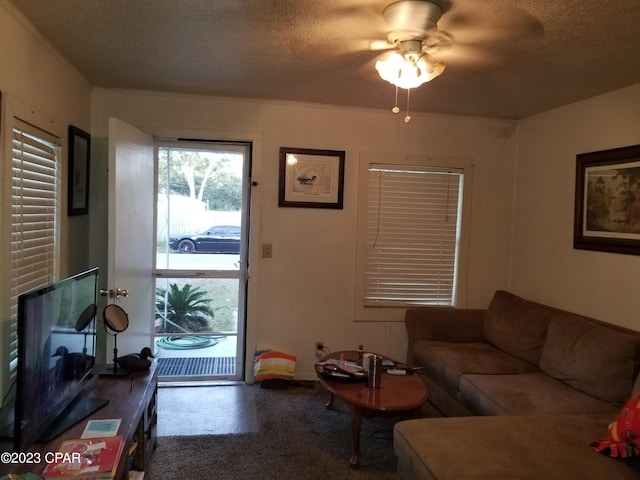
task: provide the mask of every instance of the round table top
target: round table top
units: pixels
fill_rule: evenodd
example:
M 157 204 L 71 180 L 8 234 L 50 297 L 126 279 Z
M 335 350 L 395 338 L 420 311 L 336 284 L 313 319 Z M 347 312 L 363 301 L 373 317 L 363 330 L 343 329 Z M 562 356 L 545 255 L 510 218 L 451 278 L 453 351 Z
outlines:
M 426 382 L 422 375 L 415 373 L 408 373 L 404 375 L 392 375 L 383 370 L 381 381 L 381 388 L 369 387 L 366 381 L 351 382 L 336 380 L 323 376 L 318 372 L 319 381 L 329 392 L 345 401 L 370 410 L 383 411 L 407 411 L 420 407 L 427 399 L 429 394 Z M 337 359 L 343 354 L 345 360 L 356 360 L 358 351 L 337 351 L 327 355 L 320 360 Z M 388 357 L 383 355 L 384 358 L 391 359 Z M 395 363 L 399 363 L 392 359 Z

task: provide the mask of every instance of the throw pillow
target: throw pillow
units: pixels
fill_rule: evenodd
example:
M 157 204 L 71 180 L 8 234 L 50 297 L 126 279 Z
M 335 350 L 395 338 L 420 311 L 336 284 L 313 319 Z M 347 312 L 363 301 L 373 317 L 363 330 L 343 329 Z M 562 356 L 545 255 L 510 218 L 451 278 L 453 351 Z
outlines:
M 265 351 L 257 351 L 254 358 L 254 373 L 255 381 L 259 382 L 276 379 L 293 380 L 296 363 L 296 356 L 277 351 L 267 350 Z
M 608 427 L 608 435 L 599 441 L 592 443 L 591 447 L 594 451 L 618 458 L 625 458 L 635 456 L 640 456 L 640 393 L 626 403 L 615 419 Z

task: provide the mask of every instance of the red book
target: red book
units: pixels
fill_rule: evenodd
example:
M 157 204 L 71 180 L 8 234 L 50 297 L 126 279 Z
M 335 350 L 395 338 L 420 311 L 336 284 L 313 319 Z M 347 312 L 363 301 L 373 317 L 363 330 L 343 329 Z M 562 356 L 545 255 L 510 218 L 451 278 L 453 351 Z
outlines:
M 124 446 L 124 440 L 121 436 L 116 437 L 68 440 L 61 443 L 52 462 L 48 464 L 44 472 L 44 479 L 106 479 L 114 477 Z

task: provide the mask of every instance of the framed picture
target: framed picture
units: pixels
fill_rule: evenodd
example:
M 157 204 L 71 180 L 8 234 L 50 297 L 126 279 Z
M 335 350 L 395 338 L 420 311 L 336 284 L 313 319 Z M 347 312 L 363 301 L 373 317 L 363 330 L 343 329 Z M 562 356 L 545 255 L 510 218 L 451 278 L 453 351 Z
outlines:
M 640 145 L 636 145 L 601 151 L 581 154 L 577 155 L 574 237 L 574 248 L 627 254 L 640 255 Z
M 342 209 L 343 205 L 344 171 L 345 151 L 321 150 L 280 147 L 280 162 L 279 207 L 288 207 L 321 208 Z
M 68 205 L 67 212 L 69 216 L 88 214 L 89 192 L 89 171 L 90 149 L 90 134 L 74 126 L 69 126 L 68 161 Z

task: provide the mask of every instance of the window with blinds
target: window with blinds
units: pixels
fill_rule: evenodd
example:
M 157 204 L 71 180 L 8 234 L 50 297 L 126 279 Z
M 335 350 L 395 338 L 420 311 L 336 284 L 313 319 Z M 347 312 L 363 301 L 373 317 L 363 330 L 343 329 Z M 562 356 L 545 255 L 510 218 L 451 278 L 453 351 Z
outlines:
M 13 377 L 17 363 L 17 299 L 20 294 L 55 281 L 57 268 L 57 251 L 59 186 L 57 161 L 58 139 L 28 124 L 17 121 L 13 131 L 12 151 L 11 216 L 10 296 L 11 342 L 9 346 L 10 358 L 10 375 Z
M 359 171 L 358 216 L 354 316 L 355 320 L 380 321 L 403 321 L 406 308 L 414 306 L 435 305 L 463 305 L 466 292 L 466 272 L 468 260 L 468 236 L 470 189 L 473 163 L 471 159 L 437 159 L 421 156 L 394 155 L 367 153 L 361 155 Z
M 364 300 L 365 306 L 423 305 L 438 304 L 451 305 L 453 301 L 462 178 L 462 172 L 449 169 L 445 170 L 431 167 L 373 164 L 368 168 L 367 239 Z

